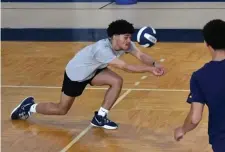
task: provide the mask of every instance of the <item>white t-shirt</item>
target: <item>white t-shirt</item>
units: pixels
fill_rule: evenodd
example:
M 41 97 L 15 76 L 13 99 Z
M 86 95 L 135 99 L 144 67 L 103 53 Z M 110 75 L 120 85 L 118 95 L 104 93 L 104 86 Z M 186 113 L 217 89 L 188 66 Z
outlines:
M 77 81 L 81 82 L 89 79 L 93 77 L 97 69 L 101 69 L 108 66 L 109 61 L 110 62 L 117 57 L 117 58 L 127 52 L 128 53 L 133 50 L 133 49 L 135 45 L 132 41 L 130 48 L 126 51 L 123 50 L 119 51 L 113 51 L 111 43 L 109 39 L 102 39 L 91 45 L 87 46 L 79 51 L 68 63 L 65 70 L 69 78 L 73 81 Z

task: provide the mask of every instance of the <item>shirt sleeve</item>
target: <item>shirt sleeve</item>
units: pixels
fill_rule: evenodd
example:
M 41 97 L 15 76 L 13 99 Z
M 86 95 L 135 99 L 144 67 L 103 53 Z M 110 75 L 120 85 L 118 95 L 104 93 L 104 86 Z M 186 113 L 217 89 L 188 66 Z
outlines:
M 205 101 L 204 94 L 203 94 L 200 86 L 196 76 L 196 73 L 193 73 L 190 80 L 190 92 L 188 96 L 187 101 L 188 103 L 197 102 L 204 104 L 205 104 Z
M 104 48 L 99 48 L 96 52 L 94 56 L 95 58 L 98 62 L 106 64 L 112 61 L 112 60 L 116 58 L 115 54 L 114 54 L 110 48 L 106 47 Z

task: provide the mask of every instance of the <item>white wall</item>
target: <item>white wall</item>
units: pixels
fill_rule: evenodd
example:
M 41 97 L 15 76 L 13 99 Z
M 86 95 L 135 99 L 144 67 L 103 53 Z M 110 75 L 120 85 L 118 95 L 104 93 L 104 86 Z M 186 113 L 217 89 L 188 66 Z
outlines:
M 196 3 L 186 3 L 182 2 L 178 3 L 164 3 L 160 2 L 158 3 L 139 3 L 135 5 L 125 6 L 120 6 L 113 4 L 109 5 L 102 9 L 98 9 L 108 3 L 2 3 L 2 28 L 106 28 L 109 23 L 113 20 L 121 18 L 126 19 L 134 24 L 135 27 L 141 27 L 147 25 L 151 25 L 156 28 L 193 29 L 197 29 L 202 28 L 203 25 L 210 20 L 215 18 L 219 18 L 225 20 L 225 2 L 209 3 L 210 2 L 202 3 L 204 2 Z

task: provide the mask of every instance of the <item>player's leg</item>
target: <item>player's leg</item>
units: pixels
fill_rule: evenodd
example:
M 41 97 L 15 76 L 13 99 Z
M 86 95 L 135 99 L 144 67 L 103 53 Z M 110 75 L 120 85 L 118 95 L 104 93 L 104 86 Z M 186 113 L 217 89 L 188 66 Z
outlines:
M 36 104 L 36 108 L 35 105 L 30 108 L 31 112 L 36 112 L 40 114 L 49 115 L 63 115 L 67 114 L 67 113 L 71 107 L 75 99 L 75 97 L 72 97 L 68 96 L 62 92 L 61 95 L 60 102 L 56 103 L 51 102 L 45 103 L 40 103 Z
M 98 112 L 95 112 L 95 116 L 92 121 L 92 125 L 105 128 L 108 129 L 115 129 L 118 127 L 117 124 L 111 121 L 106 117 L 107 115 L 107 114 L 114 104 L 119 96 L 123 83 L 123 79 L 118 75 L 114 72 L 107 68 L 100 72 L 92 79 L 91 84 L 92 85 L 96 86 L 109 85 L 109 89 L 106 91 L 104 99 L 101 107 Z M 97 122 L 96 120 L 97 118 Z
M 71 97 L 66 95 L 62 92 L 60 102 L 56 103 L 51 102 L 45 103 L 35 103 L 34 98 L 32 97 L 28 97 L 23 100 L 12 112 L 11 115 L 11 119 L 26 119 L 33 113 L 37 113 L 47 115 L 65 115 L 69 110 L 73 103 L 75 99 L 75 97 Z
M 92 79 L 91 84 L 91 85 L 96 86 L 98 86 L 109 85 L 109 89 L 106 92 L 102 105 L 102 107 L 108 110 L 110 110 L 113 105 L 119 96 L 120 93 L 122 88 L 123 83 L 123 79 L 119 75 L 107 68 L 104 69 L 104 70 L 100 72 Z
M 61 95 L 60 100 L 59 102 L 38 103 L 35 103 L 33 97 L 28 97 L 23 100 L 12 112 L 11 115 L 11 119 L 27 119 L 31 114 L 32 113 L 37 113 L 47 115 L 64 115 L 68 112 L 72 105 L 76 97 L 81 95 L 88 82 L 77 82 L 71 81 L 65 73 L 64 78 Z

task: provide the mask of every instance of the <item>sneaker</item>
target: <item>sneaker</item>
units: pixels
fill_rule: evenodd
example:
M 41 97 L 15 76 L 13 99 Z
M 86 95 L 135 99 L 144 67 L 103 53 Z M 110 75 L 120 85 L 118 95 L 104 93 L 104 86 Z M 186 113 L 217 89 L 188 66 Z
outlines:
M 14 120 L 20 119 L 24 120 L 28 118 L 31 115 L 30 108 L 34 103 L 34 98 L 32 97 L 28 97 L 26 98 L 12 111 L 11 115 L 11 119 Z
M 118 125 L 114 122 L 108 119 L 107 116 L 103 117 L 103 116 L 98 115 L 98 112 L 96 110 L 95 115 L 92 120 L 91 123 L 92 126 L 105 128 L 106 129 L 117 129 L 118 127 Z

